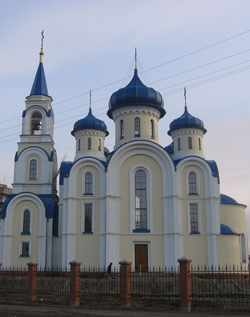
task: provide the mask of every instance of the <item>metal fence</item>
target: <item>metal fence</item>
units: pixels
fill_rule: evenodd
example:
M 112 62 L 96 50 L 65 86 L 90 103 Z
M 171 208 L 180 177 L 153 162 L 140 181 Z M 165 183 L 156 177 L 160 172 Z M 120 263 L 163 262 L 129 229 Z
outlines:
M 236 304 L 241 305 L 250 303 L 250 287 L 249 270 L 245 268 L 241 267 L 223 267 L 213 268 L 203 267 L 199 267 L 191 268 L 192 301 L 194 305 L 210 304 L 227 305 Z
M 1 267 L 0 274 L 0 295 L 2 299 L 6 299 L 10 300 L 17 297 L 21 299 L 23 298 L 27 298 L 28 276 L 27 267 Z
M 151 304 L 155 303 L 168 304 L 179 304 L 180 300 L 180 289 L 179 268 L 156 268 L 152 267 L 146 272 L 138 272 L 134 270 L 131 273 L 131 299 L 132 303 L 138 302 L 142 302 Z
M 55 301 L 68 301 L 70 292 L 70 273 L 67 269 L 63 269 L 55 268 L 57 269 L 49 268 L 41 268 L 41 266 L 37 272 L 37 288 L 36 292 L 39 299 L 47 299 Z
M 97 267 L 90 268 L 82 267 L 80 273 L 80 300 L 81 304 L 91 303 L 103 303 L 115 305 L 120 303 L 120 273 L 119 269 L 114 268 L 114 270 L 111 275 L 106 275 L 106 268 L 95 268 Z

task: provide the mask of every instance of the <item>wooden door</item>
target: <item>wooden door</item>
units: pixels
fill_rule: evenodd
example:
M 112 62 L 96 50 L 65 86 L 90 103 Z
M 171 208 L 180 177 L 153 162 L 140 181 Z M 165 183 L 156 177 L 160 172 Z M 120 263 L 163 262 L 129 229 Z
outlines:
M 136 271 L 140 271 L 144 272 L 148 271 L 148 245 L 146 244 L 135 244 L 135 269 Z

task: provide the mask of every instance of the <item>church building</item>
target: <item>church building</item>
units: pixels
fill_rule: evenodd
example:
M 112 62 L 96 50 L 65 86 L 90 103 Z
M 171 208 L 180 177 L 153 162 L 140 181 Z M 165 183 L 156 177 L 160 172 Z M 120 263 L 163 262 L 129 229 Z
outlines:
M 0 239 L 0 262 L 5 266 L 24 266 L 29 262 L 36 262 L 42 267 L 67 267 L 70 262 L 75 260 L 85 266 L 105 266 L 111 262 L 117 267 L 119 262 L 124 259 L 131 261 L 136 270 L 147 270 L 149 266 L 166 267 L 177 266 L 177 260 L 184 256 L 192 260 L 192 265 L 248 265 L 247 234 L 245 212 L 246 206 L 226 195 L 220 193 L 219 172 L 215 161 L 206 160 L 203 150 L 205 144 L 204 139 L 207 131 L 202 120 L 190 114 L 186 106 L 182 115 L 170 123 L 168 133 L 173 142 L 165 148 L 159 144 L 158 125 L 159 120 L 166 120 L 163 98 L 159 92 L 144 85 L 140 79 L 136 67 L 133 77 L 127 86 L 118 90 L 111 95 L 107 111 L 108 118 L 113 120 L 115 129 L 115 144 L 111 153 L 105 146 L 105 139 L 109 135 L 106 124 L 94 116 L 91 106 L 86 116 L 75 123 L 72 130 L 72 140 L 75 144 L 75 161 L 63 161 L 58 168 L 56 150 L 53 139 L 54 117 L 51 98 L 48 93 L 43 64 L 43 51 L 41 51 L 39 65 L 31 91 L 22 114 L 22 130 L 15 158 L 14 178 L 12 194 L 7 196 L 2 209 Z M 57 189 L 57 175 L 59 179 L 59 196 Z

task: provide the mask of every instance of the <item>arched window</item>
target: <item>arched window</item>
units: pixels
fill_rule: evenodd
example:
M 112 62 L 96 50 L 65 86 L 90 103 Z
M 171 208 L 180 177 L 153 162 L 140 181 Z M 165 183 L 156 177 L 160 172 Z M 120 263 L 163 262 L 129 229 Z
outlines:
M 134 123 L 135 138 L 136 137 L 140 137 L 140 120 L 137 116 L 137 118 L 135 118 Z
M 30 162 L 29 175 L 29 179 L 37 179 L 37 161 L 34 159 L 33 158 Z
M 88 138 L 88 150 L 91 150 L 91 138 Z
M 197 186 L 196 177 L 195 173 L 191 172 L 191 174 L 190 172 L 188 176 L 189 190 L 189 194 L 197 194 Z
M 138 229 L 147 229 L 147 198 L 146 177 L 146 173 L 142 170 L 138 170 L 135 175 L 135 228 Z
M 32 135 L 36 135 L 41 134 L 42 122 L 42 116 L 39 112 L 35 112 L 32 114 L 31 121 L 31 133 Z
M 82 150 L 81 149 L 81 139 L 79 139 L 78 142 L 78 151 Z
M 179 137 L 178 140 L 178 150 L 181 150 L 181 141 Z
M 85 178 L 85 194 L 93 194 L 92 186 L 93 182 L 92 175 L 91 173 L 86 173 Z
M 23 233 L 27 234 L 30 234 L 30 212 L 29 210 L 25 210 L 23 214 L 23 232 L 21 233 L 25 234 Z
M 101 141 L 102 140 L 98 139 L 98 151 L 101 151 Z
M 201 142 L 200 137 L 198 140 L 199 150 L 201 150 Z
M 124 120 L 121 120 L 120 123 L 120 137 L 121 139 L 124 138 Z
M 151 138 L 154 139 L 155 137 L 154 125 L 154 121 L 152 118 L 150 122 L 151 122 Z
M 192 149 L 192 138 L 190 137 L 188 137 L 188 149 Z

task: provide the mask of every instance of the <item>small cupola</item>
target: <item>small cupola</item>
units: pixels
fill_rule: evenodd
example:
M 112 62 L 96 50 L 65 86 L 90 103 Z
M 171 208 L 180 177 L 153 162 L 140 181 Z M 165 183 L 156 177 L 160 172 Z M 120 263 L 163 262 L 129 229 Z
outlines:
M 204 124 L 202 120 L 198 118 L 191 115 L 188 110 L 186 103 L 186 89 L 185 91 L 185 107 L 183 115 L 176 119 L 171 122 L 169 128 L 168 134 L 173 138 L 173 159 L 181 159 L 187 156 L 193 156 L 191 155 L 202 157 L 204 158 L 203 149 L 203 135 L 208 131 L 204 128 Z
M 165 115 L 164 102 L 161 94 L 154 89 L 143 84 L 138 75 L 137 62 L 135 65 L 134 76 L 127 86 L 118 90 L 111 95 L 109 103 L 109 108 L 107 115 L 114 120 L 116 132 L 115 133 L 115 149 L 124 143 L 136 140 L 146 140 L 158 143 L 158 121 Z
M 74 125 L 73 129 L 71 133 L 75 138 L 76 142 L 76 152 L 75 161 L 81 157 L 88 156 L 94 156 L 102 160 L 106 160 L 105 155 L 105 150 L 104 145 L 105 137 L 109 135 L 106 124 L 101 120 L 97 119 L 92 113 L 92 110 L 90 106 L 88 115 L 84 118 L 77 121 Z

